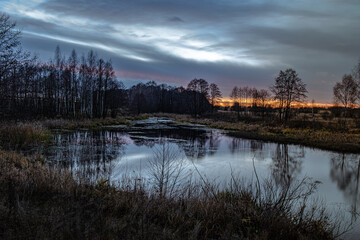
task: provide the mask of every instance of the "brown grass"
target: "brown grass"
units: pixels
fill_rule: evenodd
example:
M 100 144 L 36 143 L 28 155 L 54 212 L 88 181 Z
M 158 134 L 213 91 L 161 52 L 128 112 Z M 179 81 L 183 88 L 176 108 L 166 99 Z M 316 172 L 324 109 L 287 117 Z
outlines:
M 49 142 L 51 140 L 50 133 L 47 129 L 40 124 L 41 123 L 25 123 L 9 124 L 5 124 L 0 126 L 0 146 L 6 149 L 18 150 L 37 145 Z
M 271 188 L 261 197 L 249 188 L 243 188 L 236 184 L 227 190 L 220 191 L 199 186 L 196 192 L 187 187 L 180 196 L 175 198 L 164 197 L 152 192 L 148 192 L 140 185 L 129 184 L 117 187 L 111 186 L 104 180 L 100 180 L 97 184 L 93 185 L 77 180 L 68 172 L 47 167 L 39 157 L 26 158 L 14 153 L 0 151 L 0 238 L 5 239 L 186 239 L 334 239 L 333 227 L 325 216 L 315 217 L 296 210 L 291 206 L 294 202 L 288 200 L 295 198 L 300 201 L 313 190 L 303 192 L 304 182 L 284 192 L 278 192 Z M 129 179 L 128 183 L 133 181 Z
M 300 144 L 306 146 L 320 148 L 320 149 L 354 153 L 360 153 L 360 132 L 357 128 L 345 129 L 339 125 L 330 127 L 316 128 L 311 127 L 312 122 L 296 122 L 300 120 L 295 120 L 284 125 L 274 122 L 266 122 L 258 121 L 254 122 L 234 121 L 228 121 L 211 118 L 196 118 L 186 115 L 168 115 L 176 121 L 183 122 L 187 122 L 206 125 L 213 128 L 228 130 L 232 130 L 231 135 L 236 137 L 240 137 L 253 139 L 283 143 Z M 332 123 L 326 123 L 329 127 Z

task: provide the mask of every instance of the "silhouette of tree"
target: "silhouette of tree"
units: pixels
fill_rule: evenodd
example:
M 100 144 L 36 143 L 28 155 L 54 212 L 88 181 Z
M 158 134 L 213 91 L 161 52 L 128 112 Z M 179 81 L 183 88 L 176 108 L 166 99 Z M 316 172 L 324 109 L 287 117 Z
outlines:
M 194 79 L 188 83 L 187 90 L 191 91 L 191 102 L 193 109 L 193 115 L 196 116 L 200 115 L 204 112 L 206 111 L 206 104 L 208 103 L 209 93 L 209 85 L 207 81 L 203 79 Z
M 4 79 L 9 72 L 17 63 L 19 59 L 21 54 L 20 44 L 20 31 L 15 29 L 16 23 L 11 21 L 9 16 L 4 13 L 0 15 L 0 81 L 4 81 Z
M 231 95 L 230 93 L 230 98 L 232 99 L 234 106 L 235 109 L 237 113 L 237 117 L 239 121 L 240 116 L 239 115 L 240 109 L 241 95 L 238 87 L 236 85 L 232 90 Z
M 298 102 L 303 102 L 307 96 L 306 95 L 307 91 L 306 88 L 306 84 L 302 82 L 295 70 L 291 69 L 288 69 L 284 71 L 280 71 L 279 75 L 275 79 L 275 83 L 270 89 L 274 95 L 274 100 L 279 101 L 279 111 L 280 109 L 279 116 L 281 121 L 284 113 L 284 120 L 286 121 L 289 119 L 290 115 L 291 104 Z
M 222 95 L 222 94 L 217 84 L 212 83 L 211 85 L 210 83 L 210 102 L 212 106 L 212 112 L 214 108 L 214 104 L 218 102 L 221 99 Z
M 264 117 L 266 108 L 266 104 L 267 104 L 271 97 L 271 96 L 270 92 L 264 89 L 262 89 L 257 93 L 258 95 L 259 103 L 261 107 L 262 111 L 262 117 Z
M 346 75 L 346 73 L 343 77 L 341 82 L 337 82 L 334 87 L 333 89 L 334 99 L 335 103 L 339 103 L 343 105 L 344 109 L 344 119 L 346 119 L 347 111 L 347 109 L 353 107 L 356 102 L 358 95 L 358 85 L 355 80 L 351 75 Z

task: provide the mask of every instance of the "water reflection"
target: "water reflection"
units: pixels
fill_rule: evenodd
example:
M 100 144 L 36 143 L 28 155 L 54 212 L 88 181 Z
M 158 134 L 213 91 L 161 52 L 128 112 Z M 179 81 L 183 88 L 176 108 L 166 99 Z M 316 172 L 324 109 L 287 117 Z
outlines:
M 229 146 L 230 152 L 233 154 L 245 151 L 250 151 L 255 157 L 256 155 L 256 160 L 264 160 L 264 154 L 263 150 L 264 150 L 267 143 L 260 141 L 248 139 L 236 138 L 232 138 L 230 143 Z
M 181 128 L 161 129 L 154 129 L 138 131 L 130 131 L 129 134 L 131 138 L 137 146 L 141 146 L 145 145 L 151 148 L 157 143 L 168 141 L 177 143 L 183 150 L 187 158 L 193 160 L 199 160 L 203 158 L 207 155 L 213 155 L 217 150 L 219 146 L 220 142 L 221 132 L 214 130 L 207 130 L 203 128 L 196 128 L 196 129 L 180 127 Z
M 295 145 L 279 144 L 239 138 L 229 136 L 224 132 L 193 125 L 177 124 L 173 122 L 163 122 L 155 121 L 150 124 L 143 122 L 127 129 L 107 130 L 89 132 L 63 133 L 55 135 L 54 144 L 46 149 L 40 150 L 52 164 L 67 168 L 91 180 L 95 181 L 101 177 L 112 180 L 133 172 L 137 175 L 136 169 L 141 169 L 145 173 L 146 163 L 153 156 L 155 150 L 162 147 L 164 143 L 168 143 L 182 154 L 177 155 L 185 158 L 190 166 L 195 166 L 210 180 L 218 180 L 230 178 L 233 169 L 241 174 L 241 178 L 251 179 L 253 175 L 253 158 L 255 162 L 257 173 L 265 178 L 270 175 L 278 185 L 283 186 L 296 179 L 301 179 L 306 176 L 322 182 L 319 186 L 319 196 L 324 196 L 333 204 L 341 204 L 346 207 L 350 206 L 354 214 L 353 218 L 357 215 L 360 202 L 359 190 L 360 172 L 360 162 L 359 155 L 333 153 Z
M 359 214 L 358 205 L 360 204 L 359 189 L 360 167 L 360 159 L 358 155 L 352 154 L 335 154 L 335 153 L 331 155 L 331 162 L 330 160 L 331 165 L 330 176 L 331 180 L 337 183 L 337 187 L 343 192 L 345 198 L 350 202 L 351 206 L 351 212 L 353 213 L 353 217 L 356 218 Z
M 125 135 L 119 133 L 106 131 L 98 131 L 94 132 L 78 132 L 70 134 L 59 134 L 54 137 L 54 144 L 42 152 L 53 165 L 63 167 L 61 168 L 66 168 L 75 173 L 90 180 L 95 180 L 101 177 L 109 179 L 113 172 L 114 166 L 112 162 L 113 159 L 121 157 L 124 153 L 124 145 L 129 143 L 129 138 Z
M 275 150 L 272 155 L 272 159 L 273 163 L 271 168 L 273 177 L 276 183 L 283 186 L 287 186 L 289 184 L 295 179 L 296 179 L 298 175 L 301 171 L 302 166 L 302 162 L 305 157 L 304 147 L 291 148 L 291 150 L 289 153 L 289 146 L 286 144 L 277 144 Z
M 95 180 L 101 177 L 109 179 L 114 176 L 114 170 L 121 160 L 125 153 L 125 149 L 131 147 L 146 147 L 151 149 L 158 144 L 166 142 L 173 142 L 183 151 L 188 160 L 199 160 L 206 156 L 215 154 L 221 141 L 221 132 L 214 130 L 207 130 L 203 128 L 195 129 L 188 128 L 154 129 L 144 129 L 141 131 L 136 127 L 127 132 L 121 131 L 112 131 L 108 130 L 57 134 L 54 138 L 53 145 L 41 151 L 53 165 L 69 169 L 70 171 L 75 172 L 81 176 L 91 180 Z

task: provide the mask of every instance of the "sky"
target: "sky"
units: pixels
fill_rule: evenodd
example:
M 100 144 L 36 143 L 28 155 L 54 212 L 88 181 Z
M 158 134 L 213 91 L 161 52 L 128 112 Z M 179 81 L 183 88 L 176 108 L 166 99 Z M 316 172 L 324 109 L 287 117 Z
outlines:
M 349 74 L 360 59 L 360 0 L 299 0 L 295 1 L 279 0 L 166 0 L 133 0 L 129 1 L 113 0 L 90 1 L 81 0 L 0 0 L 0 10 L 10 15 L 22 32 L 22 46 L 46 61 L 53 57 L 58 44 L 63 54 L 69 56 L 72 49 L 77 51 L 78 55 L 85 54 L 92 48 L 100 57 L 112 60 L 118 78 L 128 86 L 150 80 L 177 86 L 186 86 L 188 82 L 195 78 L 202 78 L 219 85 L 224 97 L 228 97 L 233 86 L 247 86 L 266 89 L 274 83 L 274 79 L 281 69 L 293 68 L 307 85 L 309 102 L 313 99 L 317 102 L 333 103 L 332 87 L 345 74 Z

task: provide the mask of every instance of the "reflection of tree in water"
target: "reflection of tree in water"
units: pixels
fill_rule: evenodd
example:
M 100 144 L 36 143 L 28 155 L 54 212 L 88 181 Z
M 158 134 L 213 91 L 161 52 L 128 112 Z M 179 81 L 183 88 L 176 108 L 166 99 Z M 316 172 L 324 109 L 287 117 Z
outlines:
M 332 154 L 331 159 L 331 165 L 330 176 L 332 180 L 336 182 L 339 189 L 343 192 L 346 199 L 351 202 L 352 210 L 355 216 L 360 213 L 356 206 L 360 203 L 359 190 L 360 164 L 360 159 L 358 155 L 352 154 L 345 154 Z
M 142 132 L 138 132 L 130 133 L 131 138 L 132 138 L 137 146 L 141 146 L 143 145 L 147 146 L 152 147 L 157 143 L 169 141 L 178 144 L 179 147 L 184 150 L 185 155 L 190 159 L 200 159 L 207 155 L 211 155 L 215 153 L 219 147 L 221 135 L 217 130 L 196 129 L 188 128 L 174 128 L 172 129 L 161 129 L 143 130 Z
M 272 156 L 273 163 L 272 168 L 272 174 L 276 183 L 280 185 L 286 186 L 291 183 L 292 180 L 296 178 L 296 175 L 300 173 L 301 170 L 302 160 L 305 156 L 304 146 L 297 146 L 290 149 L 294 151 L 289 152 L 289 146 L 286 144 L 278 144 Z
M 209 141 L 208 139 L 209 147 L 209 154 L 211 155 L 215 154 L 217 150 L 219 147 L 221 139 L 221 135 L 218 130 L 213 130 L 208 133 Z
M 135 145 L 139 147 L 142 146 L 146 146 L 150 148 L 153 148 L 155 145 L 157 141 L 158 143 L 159 139 L 151 139 L 136 137 L 132 137 L 132 141 L 133 140 Z
M 54 146 L 51 147 L 44 153 L 51 162 L 55 165 L 66 168 L 82 177 L 84 177 L 89 180 L 95 180 L 101 177 L 108 179 L 112 176 L 112 172 L 114 167 L 112 160 L 124 154 L 124 147 L 123 145 L 127 143 L 125 135 L 120 133 L 105 131 L 95 131 L 93 132 L 78 132 L 71 134 L 60 134 L 55 137 L 54 142 Z
M 247 150 L 248 150 L 255 156 L 257 160 L 264 160 L 264 153 L 263 149 L 266 147 L 266 143 L 262 142 L 262 141 L 247 139 L 233 137 L 229 146 L 231 153 L 233 154 L 236 152 L 243 152 L 245 148 Z

